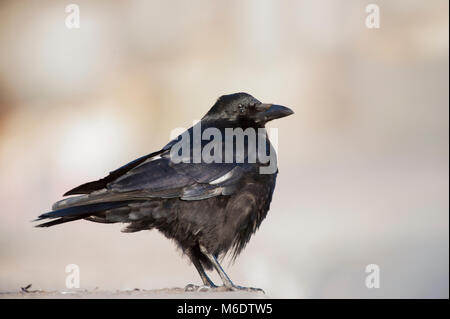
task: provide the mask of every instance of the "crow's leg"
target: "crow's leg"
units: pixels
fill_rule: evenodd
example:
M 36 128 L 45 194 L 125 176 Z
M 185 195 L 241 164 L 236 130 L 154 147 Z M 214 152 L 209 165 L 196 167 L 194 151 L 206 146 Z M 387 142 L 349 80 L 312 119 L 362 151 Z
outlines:
M 242 290 L 249 291 L 264 292 L 263 290 L 259 288 L 245 287 L 239 286 L 234 284 L 228 276 L 223 269 L 215 256 L 207 251 L 205 247 L 201 246 L 200 247 L 201 251 L 204 253 L 211 262 L 221 278 L 225 287 L 230 290 Z
M 203 282 L 204 286 L 211 287 L 209 288 L 213 288 L 217 287 L 213 282 L 207 275 L 202 265 L 196 256 L 195 257 L 193 253 L 188 252 L 188 255 L 190 259 L 196 268 Z

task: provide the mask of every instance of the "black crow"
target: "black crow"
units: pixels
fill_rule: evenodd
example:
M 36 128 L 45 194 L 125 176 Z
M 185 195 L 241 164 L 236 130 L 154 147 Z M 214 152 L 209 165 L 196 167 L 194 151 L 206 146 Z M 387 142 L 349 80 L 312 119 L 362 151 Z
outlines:
M 78 186 L 63 195 L 79 195 L 55 202 L 51 212 L 40 215 L 37 220 L 50 219 L 36 227 L 47 227 L 81 219 L 103 223 L 128 223 L 123 232 L 134 232 L 156 228 L 168 238 L 173 239 L 196 267 L 204 284 L 209 287 L 216 287 L 204 271 L 214 268 L 218 272 L 226 289 L 254 289 L 234 285 L 217 260 L 231 251 L 233 260 L 241 252 L 268 212 L 277 177 L 276 157 L 264 127 L 268 121 L 294 114 L 289 108 L 278 105 L 262 103 L 245 92 L 221 96 L 201 120 L 160 150 L 141 157 L 111 172 L 104 178 Z

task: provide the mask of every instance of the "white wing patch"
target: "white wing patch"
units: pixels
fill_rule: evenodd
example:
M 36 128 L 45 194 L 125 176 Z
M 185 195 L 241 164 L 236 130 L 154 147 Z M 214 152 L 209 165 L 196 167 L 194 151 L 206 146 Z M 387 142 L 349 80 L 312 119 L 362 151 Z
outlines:
M 160 155 L 158 155 L 149 159 L 142 163 L 147 163 L 153 161 L 158 160 L 162 158 Z
M 222 176 L 208 183 L 211 185 L 215 185 L 223 182 L 229 179 L 233 176 L 234 170 L 235 169 L 229 171 L 229 172 Z

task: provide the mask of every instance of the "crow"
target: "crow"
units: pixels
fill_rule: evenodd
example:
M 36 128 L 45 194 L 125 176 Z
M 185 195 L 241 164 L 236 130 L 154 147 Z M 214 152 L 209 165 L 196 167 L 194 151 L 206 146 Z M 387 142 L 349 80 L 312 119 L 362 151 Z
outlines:
M 158 151 L 143 156 L 111 172 L 104 178 L 83 184 L 65 193 L 64 196 L 75 195 L 54 203 L 51 212 L 42 214 L 34 221 L 49 220 L 35 227 L 47 227 L 82 219 L 100 223 L 128 223 L 122 232 L 135 232 L 143 230 L 157 229 L 168 238 L 173 240 L 197 269 L 205 288 L 218 288 L 204 271 L 215 269 L 223 282 L 223 287 L 228 290 L 261 290 L 256 288 L 242 287 L 234 284 L 221 267 L 219 260 L 230 252 L 233 260 L 237 257 L 266 216 L 272 199 L 277 175 L 276 156 L 265 131 L 265 124 L 272 120 L 293 114 L 292 110 L 281 105 L 262 103 L 248 93 L 235 93 L 221 96 L 201 120 Z M 275 168 L 270 169 L 270 158 L 275 160 Z M 260 155 L 269 155 L 269 160 Z

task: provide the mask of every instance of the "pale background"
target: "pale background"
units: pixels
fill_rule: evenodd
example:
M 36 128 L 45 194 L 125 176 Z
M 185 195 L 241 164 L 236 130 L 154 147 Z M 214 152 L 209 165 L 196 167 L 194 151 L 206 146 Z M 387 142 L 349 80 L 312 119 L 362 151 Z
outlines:
M 32 228 L 31 220 L 51 207 L 65 191 L 84 182 L 97 179 L 130 160 L 160 148 L 168 141 L 170 132 L 177 127 L 187 127 L 206 112 L 219 95 L 244 91 L 265 102 L 273 102 L 291 107 L 296 115 L 269 124 L 279 130 L 279 175 L 271 210 L 261 227 L 234 265 L 223 264 L 236 284 L 263 287 L 271 298 L 358 298 L 449 297 L 449 148 L 448 1 L 376 1 L 381 10 L 381 29 L 367 29 L 364 24 L 367 1 L 274 1 L 262 0 L 240 1 L 76 1 L 81 11 L 81 29 L 65 28 L 65 1 L 1 1 L 0 6 L 0 291 L 15 291 L 31 282 L 34 289 L 65 289 L 65 266 L 75 262 L 81 269 L 81 288 L 107 290 L 182 287 L 189 283 L 201 283 L 194 267 L 177 251 L 174 244 L 155 231 L 123 235 L 120 224 L 106 225 L 81 221 L 47 229 Z M 365 287 L 365 266 L 373 262 L 381 267 L 381 288 L 369 290 Z

